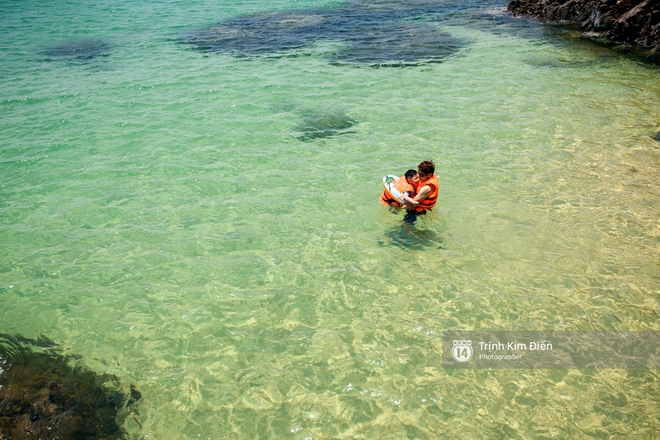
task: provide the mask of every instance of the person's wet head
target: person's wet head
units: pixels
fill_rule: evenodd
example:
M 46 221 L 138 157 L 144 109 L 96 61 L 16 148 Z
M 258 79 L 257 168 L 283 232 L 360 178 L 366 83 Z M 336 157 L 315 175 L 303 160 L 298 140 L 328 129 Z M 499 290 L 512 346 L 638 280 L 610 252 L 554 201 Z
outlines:
M 422 161 L 418 166 L 418 181 L 424 181 L 431 177 L 434 173 L 435 169 L 435 164 L 431 161 Z

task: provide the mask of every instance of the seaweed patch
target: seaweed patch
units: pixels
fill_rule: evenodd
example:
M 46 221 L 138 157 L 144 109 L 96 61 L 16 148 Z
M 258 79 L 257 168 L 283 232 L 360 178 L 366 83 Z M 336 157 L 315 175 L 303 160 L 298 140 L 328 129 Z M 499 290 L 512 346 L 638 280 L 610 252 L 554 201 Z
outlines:
M 44 337 L 34 340 L 15 335 L 0 334 L 0 439 L 121 439 L 127 437 L 121 425 L 126 417 L 136 411 L 135 406 L 142 394 L 131 384 L 128 388 L 122 387 L 117 377 L 108 374 L 98 375 L 83 366 L 72 364 L 74 357 L 61 355 L 55 343 Z

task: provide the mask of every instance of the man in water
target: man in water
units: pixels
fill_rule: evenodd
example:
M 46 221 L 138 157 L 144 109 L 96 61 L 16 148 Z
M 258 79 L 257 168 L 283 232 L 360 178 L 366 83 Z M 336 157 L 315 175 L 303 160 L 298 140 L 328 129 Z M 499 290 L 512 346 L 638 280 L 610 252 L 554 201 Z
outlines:
M 416 192 L 415 188 L 418 182 L 417 171 L 411 169 L 406 172 L 404 176 L 399 178 L 393 182 L 393 186 L 402 194 L 410 197 L 414 197 Z M 382 203 L 391 207 L 401 207 L 401 202 L 393 198 L 385 191 L 381 194 L 381 201 Z
M 431 161 L 423 161 L 418 166 L 418 178 L 419 182 L 417 191 L 414 198 L 406 195 L 403 196 L 404 201 L 407 211 L 404 221 L 414 223 L 417 216 L 422 215 L 431 210 L 435 205 L 439 192 L 439 185 L 435 171 L 435 164 Z

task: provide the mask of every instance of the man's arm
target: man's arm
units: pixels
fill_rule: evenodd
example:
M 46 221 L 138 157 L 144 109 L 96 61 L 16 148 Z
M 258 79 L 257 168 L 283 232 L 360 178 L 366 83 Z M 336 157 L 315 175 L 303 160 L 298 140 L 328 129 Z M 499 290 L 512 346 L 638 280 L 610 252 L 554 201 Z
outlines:
M 430 195 L 432 188 L 426 185 L 421 188 L 417 194 L 414 199 L 404 195 L 402 197 L 404 200 L 405 205 L 409 208 L 414 208 L 418 206 L 420 202 L 426 199 Z

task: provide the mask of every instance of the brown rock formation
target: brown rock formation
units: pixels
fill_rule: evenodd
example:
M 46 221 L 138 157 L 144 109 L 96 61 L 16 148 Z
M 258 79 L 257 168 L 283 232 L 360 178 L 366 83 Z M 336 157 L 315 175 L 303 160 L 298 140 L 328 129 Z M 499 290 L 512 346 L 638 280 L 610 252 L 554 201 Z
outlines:
M 532 15 L 543 21 L 576 24 L 593 36 L 606 39 L 616 43 L 621 43 L 633 45 L 648 51 L 654 55 L 660 55 L 660 0 L 512 0 L 506 9 L 515 15 Z
M 111 375 L 98 375 L 81 365 L 71 365 L 71 358 L 58 353 L 57 346 L 46 338 L 32 340 L 16 335 L 0 334 L 0 440 L 50 440 L 61 439 L 118 440 L 126 438 L 121 422 L 132 412 L 131 407 L 141 399 L 141 393 L 131 384 L 130 390 L 121 387 L 117 378 Z

